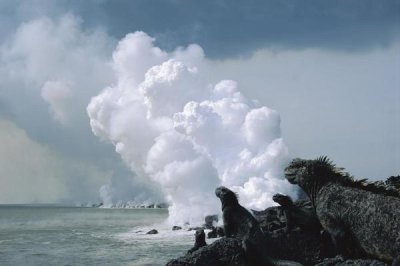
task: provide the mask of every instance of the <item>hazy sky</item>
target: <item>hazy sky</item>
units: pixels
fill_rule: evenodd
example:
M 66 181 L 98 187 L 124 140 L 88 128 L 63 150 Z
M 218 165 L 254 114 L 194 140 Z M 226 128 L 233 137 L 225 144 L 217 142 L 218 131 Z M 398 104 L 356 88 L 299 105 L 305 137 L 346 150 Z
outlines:
M 155 44 L 167 52 L 195 43 L 203 48 L 209 70 L 208 77 L 211 83 L 226 79 L 237 80 L 243 95 L 278 111 L 281 117 L 281 132 L 291 157 L 313 158 L 325 154 L 357 177 L 381 179 L 400 173 L 400 1 L 355 1 L 351 0 L 321 1 L 247 1 L 113 0 L 61 1 L 31 0 L 0 0 L 0 203 L 47 202 L 78 202 L 99 201 L 100 188 L 105 185 L 111 189 L 111 200 L 162 200 L 157 187 L 150 184 L 148 180 L 134 175 L 115 151 L 114 146 L 93 136 L 86 109 L 90 99 L 117 82 L 112 57 L 118 43 L 126 34 L 140 30 L 155 38 Z

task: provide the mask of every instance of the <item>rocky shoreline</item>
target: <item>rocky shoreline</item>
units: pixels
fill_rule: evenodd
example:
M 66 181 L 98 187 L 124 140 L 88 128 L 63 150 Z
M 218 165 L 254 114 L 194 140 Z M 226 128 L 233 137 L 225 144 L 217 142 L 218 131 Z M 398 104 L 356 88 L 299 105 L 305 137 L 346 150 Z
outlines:
M 258 221 L 265 235 L 266 240 L 262 249 L 272 256 L 277 259 L 299 262 L 303 265 L 334 266 L 356 265 L 361 266 L 372 265 L 379 266 L 388 264 L 365 255 L 359 255 L 355 258 L 345 258 L 335 250 L 335 246 L 327 232 L 323 230 L 321 226 L 315 225 L 307 227 L 300 223 L 298 217 L 294 217 L 294 221 L 290 228 L 288 226 L 288 208 L 283 204 L 280 206 L 270 207 L 263 211 L 253 211 L 254 216 Z M 194 252 L 190 252 L 185 255 L 167 262 L 167 266 L 202 265 L 247 266 L 245 254 L 241 239 L 222 237 L 211 244 L 200 248 Z M 298 200 L 293 203 L 293 208 L 300 211 L 300 213 L 308 213 L 313 212 L 313 206 L 310 200 Z M 212 226 L 212 218 L 207 217 L 203 228 L 212 229 L 207 238 L 217 237 L 222 235 L 221 228 Z M 399 190 L 400 176 L 392 176 L 387 181 L 381 183 Z M 393 265 L 400 266 L 399 262 L 394 261 Z
M 278 206 L 269 208 L 260 212 L 254 212 L 254 215 L 259 222 L 266 235 L 268 253 L 273 254 L 277 258 L 286 260 L 297 261 L 304 265 L 333 266 L 356 265 L 360 266 L 373 265 L 388 265 L 383 262 L 369 259 L 347 260 L 335 253 L 333 245 L 329 237 L 318 229 L 316 230 L 306 230 L 298 227 L 290 232 L 286 231 L 286 218 L 282 207 Z M 242 266 L 246 265 L 244 252 L 240 239 L 222 237 L 211 244 L 194 252 L 172 260 L 165 265 L 169 266 L 208 265 L 235 266 Z M 220 227 L 211 228 L 207 226 L 203 226 L 203 228 L 211 229 L 208 235 L 207 239 L 218 237 L 214 234 L 209 234 L 215 231 L 221 231 Z M 304 206 L 310 206 L 310 201 L 296 201 L 295 205 Z

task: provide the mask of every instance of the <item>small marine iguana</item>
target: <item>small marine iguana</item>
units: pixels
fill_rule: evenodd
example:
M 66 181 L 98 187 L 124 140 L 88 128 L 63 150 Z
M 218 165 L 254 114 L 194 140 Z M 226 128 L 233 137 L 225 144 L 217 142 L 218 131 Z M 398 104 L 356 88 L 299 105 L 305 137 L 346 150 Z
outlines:
M 299 227 L 304 230 L 309 231 L 320 231 L 322 228 L 320 223 L 316 215 L 315 210 L 311 205 L 310 201 L 303 201 L 300 203 L 294 203 L 292 199 L 288 196 L 277 193 L 273 196 L 273 200 L 280 205 L 285 215 L 286 221 L 286 231 L 289 232 L 295 228 Z
M 300 266 L 301 264 L 296 262 L 273 259 L 265 254 L 265 246 L 264 235 L 257 220 L 255 218 L 249 211 L 239 204 L 237 195 L 232 191 L 225 187 L 221 186 L 216 189 L 215 192 L 216 196 L 221 200 L 223 216 L 223 221 L 225 236 L 235 238 L 242 240 L 242 244 L 246 257 L 249 261 L 250 265 L 276 266 L 280 265 L 295 266 Z
M 205 240 L 205 233 L 203 229 L 198 229 L 200 230 L 196 230 L 195 235 L 195 242 L 194 246 L 190 249 L 189 249 L 187 253 L 189 254 L 192 253 L 197 250 L 204 246 L 208 245 L 207 244 Z
M 290 183 L 299 185 L 309 196 L 316 210 L 316 214 L 323 228 L 330 234 L 338 252 L 349 257 L 356 255 L 358 251 L 368 256 L 388 262 L 394 262 L 400 251 L 400 198 L 399 191 L 393 190 L 375 183 L 368 182 L 364 179 L 356 181 L 353 177 L 343 171 L 343 168 L 338 168 L 326 157 L 320 157 L 314 160 L 294 159 L 285 170 L 285 177 Z
M 385 181 L 385 185 L 386 185 L 391 188 L 400 190 L 400 175 L 396 176 L 391 176 Z

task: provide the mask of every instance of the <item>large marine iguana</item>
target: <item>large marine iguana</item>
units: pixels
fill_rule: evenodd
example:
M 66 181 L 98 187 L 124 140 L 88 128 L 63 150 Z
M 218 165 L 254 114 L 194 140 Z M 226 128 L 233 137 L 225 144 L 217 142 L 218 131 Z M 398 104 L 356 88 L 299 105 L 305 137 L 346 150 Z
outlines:
M 302 265 L 299 263 L 290 261 L 278 260 L 272 258 L 265 254 L 265 247 L 264 235 L 257 220 L 255 218 L 249 211 L 239 204 L 237 195 L 232 191 L 225 187 L 222 186 L 215 189 L 215 195 L 221 200 L 223 216 L 223 222 L 225 234 L 226 237 L 232 237 L 242 240 L 242 244 L 246 257 L 251 265 L 260 265 L 267 266 L 271 265 L 276 266 L 280 265 L 295 266 Z
M 286 220 L 286 231 L 289 232 L 297 227 L 307 231 L 320 231 L 322 228 L 318 219 L 316 215 L 315 210 L 310 202 L 311 201 L 302 201 L 294 203 L 290 196 L 285 195 L 278 193 L 273 195 L 272 199 L 281 206 L 282 211 L 283 210 Z
M 290 183 L 299 185 L 309 196 L 316 210 L 317 216 L 325 230 L 330 234 L 338 252 L 349 257 L 359 251 L 369 256 L 391 263 L 400 253 L 400 198 L 399 191 L 389 189 L 376 183 L 368 182 L 364 179 L 356 181 L 353 177 L 343 171 L 343 168 L 338 168 L 326 157 L 320 157 L 314 160 L 294 159 L 285 170 L 285 177 Z

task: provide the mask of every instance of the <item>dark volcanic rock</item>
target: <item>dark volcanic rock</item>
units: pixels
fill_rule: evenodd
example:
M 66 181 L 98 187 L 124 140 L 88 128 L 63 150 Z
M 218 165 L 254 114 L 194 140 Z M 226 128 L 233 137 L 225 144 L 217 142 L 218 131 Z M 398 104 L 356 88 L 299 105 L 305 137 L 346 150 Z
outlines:
M 211 231 L 207 233 L 207 238 L 209 239 L 216 238 L 218 237 L 217 230 L 216 228 L 212 229 Z
M 266 245 L 263 249 L 274 258 L 288 260 L 297 261 L 305 265 L 314 265 L 320 262 L 326 257 L 332 257 L 336 254 L 332 253 L 333 248 L 329 236 L 321 235 L 319 231 L 306 231 L 298 229 L 288 232 L 285 230 L 286 226 L 286 222 L 284 213 L 280 207 L 270 207 L 264 211 L 258 212 L 254 212 L 255 216 L 262 226 L 266 236 Z M 221 238 L 205 248 L 201 248 L 192 254 L 171 261 L 168 265 L 244 265 L 244 258 L 242 246 L 240 240 L 229 238 Z M 218 228 L 214 228 L 208 235 L 216 238 Z
M 265 249 L 277 259 L 291 260 L 300 262 L 305 265 L 314 265 L 322 261 L 326 257 L 332 257 L 335 255 L 333 251 L 334 249 L 329 236 L 325 234 L 321 234 L 319 230 L 302 230 L 299 228 L 288 232 L 286 229 L 286 219 L 284 211 L 281 207 L 270 207 L 263 211 L 259 212 L 255 211 L 253 212 L 256 218 L 259 222 L 266 236 L 266 241 L 267 245 Z M 305 200 L 293 203 L 299 206 L 309 206 Z
M 209 266 L 244 266 L 245 264 L 244 255 L 242 247 L 241 241 L 236 239 L 230 238 L 222 238 L 207 246 L 205 246 L 194 252 L 186 255 L 177 259 L 173 259 L 167 263 L 167 266 L 185 266 L 190 265 L 197 266 L 195 265 L 202 266 L 206 265 Z
M 299 262 L 306 266 L 308 265 L 329 266 L 365 266 L 369 265 L 376 266 L 382 266 L 387 264 L 376 260 L 366 259 L 360 259 L 346 260 L 336 254 L 330 237 L 325 231 L 320 231 L 319 227 L 315 230 L 305 228 L 297 225 L 293 230 L 288 230 L 286 226 L 286 217 L 282 207 L 270 207 L 263 211 L 253 211 L 254 215 L 259 222 L 265 234 L 265 245 L 262 249 L 276 259 L 295 261 Z M 170 261 L 167 265 L 173 266 L 190 265 L 245 265 L 244 253 L 241 241 L 233 238 L 222 238 L 207 246 L 199 249 L 191 254 Z M 310 202 L 302 200 L 293 203 L 298 206 L 309 207 Z M 219 226 L 210 232 L 208 237 L 217 237 Z
M 211 239 L 212 238 L 222 237 L 225 236 L 224 231 L 225 230 L 221 227 L 214 227 L 209 233 L 208 231 L 207 238 Z
M 158 234 L 158 231 L 155 229 L 153 229 L 149 231 L 145 234 Z
M 203 227 L 191 227 L 186 231 L 193 231 L 194 230 L 195 231 L 200 230 L 205 228 Z
M 269 232 L 278 229 L 286 227 L 286 223 L 285 216 L 283 210 L 279 207 L 270 207 L 263 211 L 253 211 L 253 214 L 260 224 L 260 226 L 264 232 Z
M 157 208 L 168 208 L 168 204 L 164 203 L 156 203 L 154 207 Z
M 172 229 L 173 231 L 180 230 L 183 228 L 179 226 L 173 226 Z
M 217 223 L 218 221 L 218 215 L 207 215 L 205 218 L 205 223 L 204 227 L 207 229 L 213 229 L 214 227 L 214 222 Z
M 280 259 L 297 261 L 305 265 L 314 265 L 326 257 L 333 256 L 333 248 L 329 236 L 322 235 L 317 232 L 308 232 L 301 230 L 295 230 L 288 233 L 285 230 L 281 229 L 266 233 L 266 242 L 268 253 L 273 254 L 274 258 Z
M 225 236 L 224 229 L 221 227 L 216 227 L 217 231 L 218 238 L 219 237 L 224 237 Z
M 388 265 L 380 261 L 367 259 L 346 260 L 342 257 L 341 256 L 337 256 L 337 257 L 325 259 L 324 261 L 318 264 L 315 265 L 318 266 L 385 266 Z

